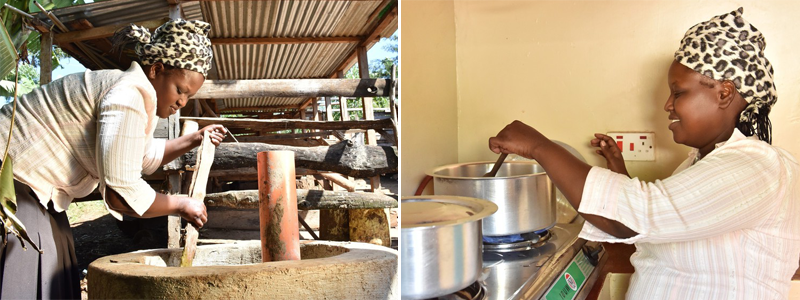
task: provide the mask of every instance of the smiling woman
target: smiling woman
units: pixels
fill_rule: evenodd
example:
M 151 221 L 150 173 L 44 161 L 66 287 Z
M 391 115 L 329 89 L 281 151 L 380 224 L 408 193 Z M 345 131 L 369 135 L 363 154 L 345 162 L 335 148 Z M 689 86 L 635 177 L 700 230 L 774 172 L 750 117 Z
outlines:
M 489 140 L 489 148 L 496 153 L 515 153 L 538 161 L 572 205 L 587 220 L 579 236 L 590 241 L 636 244 L 636 253 L 629 259 L 635 269 L 626 298 L 635 299 L 778 299 L 787 297 L 800 252 L 800 231 L 800 191 L 795 187 L 800 166 L 788 151 L 771 145 L 771 127 L 768 115 L 777 98 L 773 82 L 773 68 L 764 55 L 765 42 L 762 33 L 743 18 L 743 8 L 694 25 L 686 32 L 667 74 L 670 93 L 664 106 L 670 120 L 669 128 L 676 142 L 693 148 L 689 156 L 670 177 L 649 184 L 618 170 L 593 167 L 579 161 L 535 129 L 516 120 Z M 608 161 L 609 166 L 624 164 L 614 141 L 609 136 L 601 135 L 591 142 Z
M 14 163 L 14 183 L 18 205 L 17 217 L 27 226 L 32 236 L 39 236 L 43 254 L 22 250 L 17 240 L 10 240 L 5 247 L 0 265 L 3 274 L 0 284 L 0 298 L 79 298 L 78 273 L 70 227 L 64 211 L 73 199 L 85 196 L 98 187 L 111 214 L 121 220 L 121 214 L 146 218 L 176 213 L 197 227 L 202 227 L 207 217 L 205 205 L 190 198 L 156 193 L 141 177 L 200 144 L 206 131 L 210 133 L 213 143 L 218 145 L 227 131 L 220 125 L 210 125 L 195 133 L 167 141 L 152 138 L 157 121 L 177 112 L 202 85 L 211 64 L 212 54 L 208 37 L 209 24 L 197 21 L 171 20 L 157 29 L 151 37 L 148 30 L 132 25 L 116 35 L 120 46 L 133 41 L 142 66 L 134 61 L 128 70 L 100 70 L 68 75 L 34 90 L 19 100 L 9 154 Z M 0 108 L 0 128 L 10 128 L 11 105 Z M 6 140 L 8 132 L 0 132 L 0 139 Z

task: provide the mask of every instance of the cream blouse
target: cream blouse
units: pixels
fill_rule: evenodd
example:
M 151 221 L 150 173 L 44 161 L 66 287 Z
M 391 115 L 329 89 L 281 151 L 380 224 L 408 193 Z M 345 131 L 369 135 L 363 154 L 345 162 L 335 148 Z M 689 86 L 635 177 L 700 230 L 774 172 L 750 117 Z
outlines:
M 155 198 L 156 193 L 141 177 L 142 173 L 149 174 L 158 169 L 163 158 L 166 140 L 152 138 L 158 119 L 156 115 L 156 93 L 140 66 L 135 61 L 127 71 L 113 70 L 88 71 L 69 75 L 34 90 L 19 99 L 9 154 L 12 159 L 15 179 L 31 187 L 45 207 L 52 200 L 56 211 L 64 211 L 74 198 L 83 197 L 91 193 L 98 186 L 105 200 L 105 186 L 110 187 L 122 196 L 134 211 L 140 215 L 149 209 Z M 10 123 L 12 105 L 8 104 L 0 108 L 0 141 L 6 142 Z M 113 210 L 109 210 L 116 218 L 121 219 L 121 215 Z

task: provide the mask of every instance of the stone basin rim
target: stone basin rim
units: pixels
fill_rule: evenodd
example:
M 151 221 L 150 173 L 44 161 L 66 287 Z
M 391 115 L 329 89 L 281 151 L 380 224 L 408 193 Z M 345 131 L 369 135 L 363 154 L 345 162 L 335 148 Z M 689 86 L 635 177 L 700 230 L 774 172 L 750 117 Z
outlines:
M 167 248 L 144 250 L 102 257 L 91 263 L 89 269 L 104 272 L 114 273 L 125 276 L 146 277 L 190 277 L 229 273 L 233 272 L 240 273 L 256 273 L 268 270 L 272 272 L 285 269 L 310 268 L 319 267 L 327 265 L 342 265 L 355 264 L 367 260 L 396 260 L 399 256 L 397 250 L 381 246 L 366 243 L 352 242 L 311 241 L 302 244 L 309 246 L 321 245 L 347 248 L 346 252 L 328 257 L 294 261 L 280 261 L 261 263 L 253 263 L 233 265 L 218 265 L 183 267 L 160 266 L 141 263 L 140 258 L 151 256 L 159 256 L 159 253 L 168 253 L 176 251 L 182 251 L 182 248 Z M 244 247 L 256 245 L 260 248 L 260 241 L 255 240 L 230 244 L 210 245 L 198 246 L 198 248 L 223 248 L 237 246 Z

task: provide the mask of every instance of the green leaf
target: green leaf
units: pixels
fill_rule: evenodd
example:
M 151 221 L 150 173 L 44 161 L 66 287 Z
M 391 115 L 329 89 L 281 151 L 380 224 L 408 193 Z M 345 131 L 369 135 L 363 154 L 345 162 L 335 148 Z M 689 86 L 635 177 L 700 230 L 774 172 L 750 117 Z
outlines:
M 11 159 L 6 156 L 2 161 L 3 163 L 1 168 L 0 166 L 0 201 L 4 202 L 9 201 L 14 203 L 14 207 L 8 207 L 14 212 L 16 212 L 16 199 L 14 187 L 13 170 L 13 164 Z

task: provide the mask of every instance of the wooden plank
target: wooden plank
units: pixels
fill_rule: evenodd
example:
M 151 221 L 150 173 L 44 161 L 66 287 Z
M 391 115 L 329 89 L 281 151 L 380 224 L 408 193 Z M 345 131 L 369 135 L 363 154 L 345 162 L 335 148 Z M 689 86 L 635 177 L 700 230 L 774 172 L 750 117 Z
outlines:
M 326 179 L 338 185 L 343 188 L 349 192 L 354 192 L 356 188 L 356 184 L 343 176 L 339 174 L 333 173 L 320 173 L 321 176 Z
M 297 205 L 299 210 L 338 209 L 395 208 L 397 208 L 397 200 L 389 196 L 372 193 L 317 190 L 297 189 Z M 207 207 L 221 207 L 243 209 L 258 209 L 258 190 L 235 190 L 231 191 L 207 194 L 204 201 Z
M 387 79 L 255 79 L 253 80 L 206 80 L 197 93 L 192 97 L 193 99 L 224 98 L 276 97 L 314 97 L 335 96 L 358 97 L 388 97 L 390 90 L 384 88 L 392 86 Z
M 203 141 L 198 149 L 197 168 L 196 166 L 190 186 L 190 192 L 189 196 L 200 201 L 204 200 L 206 193 L 206 188 L 211 167 L 213 163 L 216 148 L 210 139 L 209 133 L 205 131 Z M 198 236 L 197 229 L 191 224 L 187 224 L 186 229 L 186 241 L 181 259 L 181 267 L 191 267 L 193 259 L 195 255 Z
M 41 51 L 39 56 L 40 60 L 40 85 L 44 85 L 50 83 L 52 79 L 52 53 L 53 33 L 49 31 L 46 33 L 41 33 Z
M 238 142 L 268 142 L 277 140 L 296 139 L 307 138 L 320 137 L 334 134 L 332 130 L 326 130 L 324 131 L 320 131 L 307 133 L 289 134 L 276 134 L 265 136 L 237 136 Z
M 315 121 L 303 120 L 281 119 L 274 120 L 256 119 L 213 118 L 181 117 L 182 121 L 195 121 L 202 127 L 213 124 L 220 124 L 229 128 L 257 128 L 260 130 L 274 131 L 292 129 L 309 129 L 332 130 L 365 129 L 374 129 L 393 128 L 393 124 L 392 119 L 351 121 L 335 121 L 331 122 L 327 121 Z
M 268 38 L 264 37 L 250 38 L 210 38 L 212 45 L 251 45 L 255 44 L 260 45 L 291 44 L 300 44 L 315 43 L 319 44 L 340 43 L 359 43 L 364 37 L 353 36 L 348 37 L 303 37 L 281 38 Z
M 118 30 L 129 25 L 131 23 L 120 23 L 111 25 L 96 27 L 89 29 L 77 31 L 73 31 L 57 34 L 54 37 L 54 44 L 59 45 L 81 41 L 99 39 L 111 37 Z M 134 22 L 134 24 L 153 30 L 170 19 L 166 18 L 161 18 L 146 21 Z

